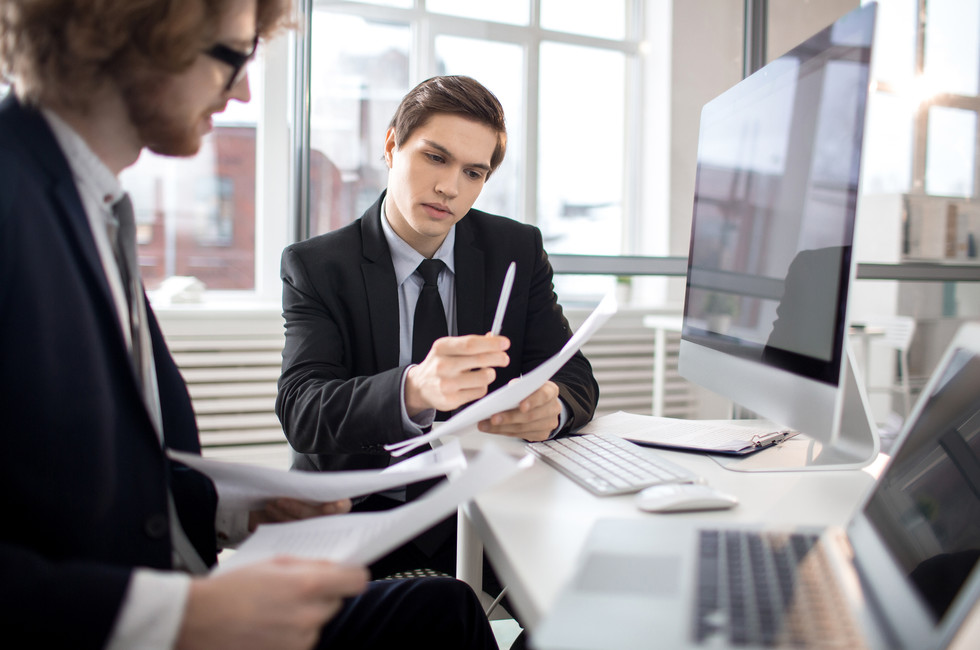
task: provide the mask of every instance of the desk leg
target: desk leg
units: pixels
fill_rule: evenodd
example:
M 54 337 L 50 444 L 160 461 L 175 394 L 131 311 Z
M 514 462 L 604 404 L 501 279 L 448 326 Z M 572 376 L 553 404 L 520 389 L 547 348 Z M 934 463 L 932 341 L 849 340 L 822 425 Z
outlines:
M 664 416 L 664 403 L 666 371 L 666 330 L 661 327 L 655 328 L 655 343 L 653 375 L 652 402 L 652 415 L 660 417 Z
M 459 507 L 457 517 L 458 526 L 457 537 L 457 578 L 471 586 L 476 594 L 480 594 L 482 589 L 483 547 L 482 542 L 466 512 L 466 505 Z

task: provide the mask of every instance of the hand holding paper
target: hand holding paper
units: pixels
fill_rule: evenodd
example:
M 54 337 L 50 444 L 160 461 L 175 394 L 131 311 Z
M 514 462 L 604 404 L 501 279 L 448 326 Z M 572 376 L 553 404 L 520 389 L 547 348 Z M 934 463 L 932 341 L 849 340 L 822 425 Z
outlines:
M 605 297 L 572 337 L 558 353 L 527 374 L 466 407 L 430 433 L 397 443 L 386 445 L 386 449 L 397 457 L 439 438 L 448 435 L 458 433 L 494 415 L 514 408 L 548 381 L 617 310 L 615 298 L 610 294 Z
M 511 476 L 521 467 L 520 462 L 489 443 L 465 469 L 456 473 L 447 481 L 427 492 L 422 498 L 391 510 L 340 515 L 262 526 L 236 550 L 230 559 L 221 563 L 217 572 L 281 555 L 325 559 L 347 564 L 369 564 L 453 513 L 459 505 L 473 498 L 483 490 Z
M 460 447 L 456 441 L 381 470 L 362 470 L 318 472 L 285 471 L 264 467 L 218 461 L 174 450 L 167 450 L 171 458 L 208 476 L 214 482 L 222 503 L 232 508 L 254 510 L 273 498 L 286 497 L 315 502 L 327 502 L 369 494 L 450 473 L 467 466 Z

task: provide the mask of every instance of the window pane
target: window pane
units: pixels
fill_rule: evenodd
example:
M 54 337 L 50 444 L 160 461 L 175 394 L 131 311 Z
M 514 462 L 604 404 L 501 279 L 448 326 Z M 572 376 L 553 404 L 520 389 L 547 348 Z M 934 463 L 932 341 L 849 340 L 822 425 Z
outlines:
M 980 78 L 980 48 L 977 43 L 980 38 L 980 2 L 973 0 L 966 2 L 952 2 L 947 0 L 926 2 L 927 26 L 925 45 L 925 73 L 931 88 L 938 92 L 947 92 L 965 95 L 977 95 Z
M 863 154 L 863 188 L 866 193 L 903 193 L 909 191 L 912 168 L 912 139 L 915 105 L 903 98 L 883 93 L 873 93 L 869 100 Z
M 131 195 L 135 211 L 139 261 L 145 285 L 150 290 L 157 288 L 164 279 L 173 276 L 193 276 L 202 281 L 207 289 L 254 289 L 255 231 L 255 126 L 216 126 L 213 133 L 205 138 L 200 152 L 192 159 L 167 158 L 144 151 L 136 165 L 125 170 L 120 176 L 122 184 Z
M 623 209 L 625 57 L 622 53 L 545 42 L 541 48 L 539 101 L 540 105 L 538 225 L 543 232 L 549 253 L 620 254 Z
M 492 2 L 459 2 L 459 0 L 427 0 L 426 8 L 434 12 L 467 18 L 517 25 L 528 25 L 530 12 L 528 0 L 496 0 Z
M 906 87 L 911 83 L 916 71 L 915 55 L 916 41 L 916 28 L 918 12 L 917 0 L 891 0 L 887 2 L 879 2 L 877 13 L 877 23 L 875 31 L 875 49 L 873 78 L 901 87 Z M 862 4 L 866 4 L 869 0 L 863 0 Z
M 523 97 L 523 49 L 517 45 L 448 36 L 440 36 L 435 39 L 437 64 L 440 73 L 467 75 L 480 82 L 496 95 L 504 108 L 508 133 L 507 152 L 502 164 L 489 180 L 474 207 L 488 212 L 522 220 L 520 200 L 523 171 L 524 113 L 525 109 Z
M 162 281 L 171 276 L 195 276 L 209 289 L 253 289 L 255 285 L 255 243 L 256 127 L 258 120 L 258 101 L 245 105 L 232 100 L 224 113 L 214 115 L 214 131 L 204 138 L 200 152 L 191 159 L 167 158 L 144 151 L 137 163 L 120 174 L 121 183 L 131 195 L 136 216 L 139 263 L 147 290 L 157 289 Z M 249 80 L 252 90 L 262 88 L 261 65 L 250 64 Z
M 358 17 L 313 10 L 311 36 L 310 232 L 316 234 L 336 229 L 358 218 L 376 199 L 387 183 L 387 170 L 383 158 L 384 137 L 389 122 L 402 97 L 408 92 L 411 33 L 408 25 L 374 22 Z
M 972 196 L 974 192 L 975 151 L 977 120 L 977 112 L 934 106 L 929 109 L 929 118 L 925 182 L 927 194 L 955 196 Z
M 413 5 L 413 0 L 359 0 L 363 4 L 369 4 L 403 8 L 411 8 Z M 315 6 L 325 6 L 331 3 L 318 0 L 317 1 Z
M 605 0 L 601 3 L 590 0 L 541 0 L 541 26 L 545 29 L 612 39 L 621 39 L 625 38 L 626 12 L 626 0 Z

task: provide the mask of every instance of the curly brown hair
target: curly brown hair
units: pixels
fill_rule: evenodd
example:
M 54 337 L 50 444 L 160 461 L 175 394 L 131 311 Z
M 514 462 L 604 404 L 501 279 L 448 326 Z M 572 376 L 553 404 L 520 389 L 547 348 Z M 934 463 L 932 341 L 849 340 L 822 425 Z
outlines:
M 176 74 L 188 68 L 206 45 L 219 20 L 230 4 L 229 0 L 0 0 L 0 76 L 14 83 L 18 96 L 26 102 L 37 103 L 43 98 L 78 108 L 87 107 L 87 96 L 108 78 L 124 79 L 138 70 L 152 69 Z M 259 36 L 264 40 L 283 26 L 290 11 L 290 0 L 256 0 L 256 23 Z
M 497 143 L 490 161 L 491 172 L 497 169 L 505 155 L 507 139 L 504 111 L 496 96 L 476 80 L 462 75 L 436 76 L 420 83 L 403 98 L 389 125 L 394 130 L 396 146 L 401 147 L 414 130 L 426 124 L 434 114 L 449 114 L 461 116 L 485 125 L 492 129 L 497 135 Z

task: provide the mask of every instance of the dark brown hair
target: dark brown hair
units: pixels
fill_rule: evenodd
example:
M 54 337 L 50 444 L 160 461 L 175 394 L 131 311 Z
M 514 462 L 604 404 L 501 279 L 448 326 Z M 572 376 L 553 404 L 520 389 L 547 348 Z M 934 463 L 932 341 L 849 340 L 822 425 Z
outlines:
M 477 81 L 467 76 L 436 76 L 420 83 L 403 98 L 389 125 L 394 130 L 396 146 L 400 147 L 416 129 L 426 124 L 434 114 L 458 115 L 488 126 L 497 134 L 497 143 L 490 161 L 491 173 L 499 166 L 505 155 L 507 139 L 504 112 L 499 100 L 490 91 Z
M 43 97 L 78 108 L 87 107 L 87 95 L 109 78 L 123 79 L 139 70 L 153 69 L 163 72 L 178 73 L 189 68 L 199 54 L 230 4 L 229 0 L 1 0 L 0 5 L 0 76 L 13 81 L 19 96 L 27 102 L 36 103 Z M 266 38 L 283 25 L 290 10 L 290 0 L 256 0 L 256 19 L 259 38 Z

